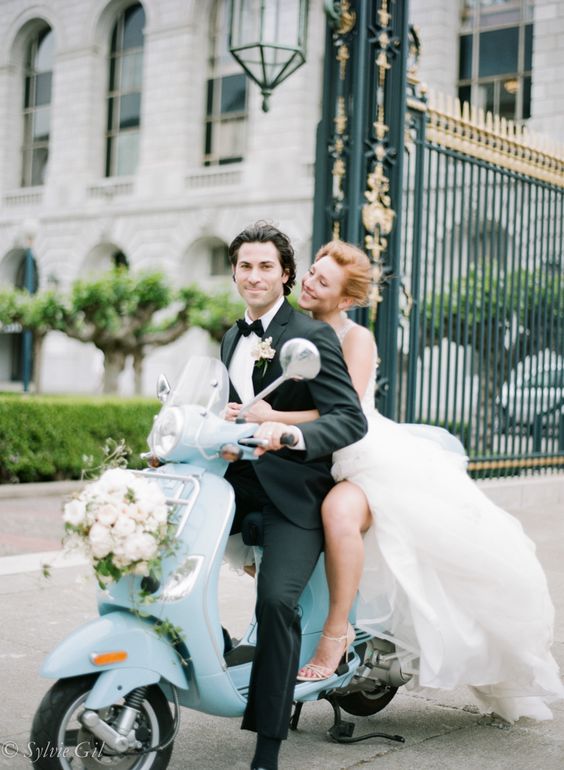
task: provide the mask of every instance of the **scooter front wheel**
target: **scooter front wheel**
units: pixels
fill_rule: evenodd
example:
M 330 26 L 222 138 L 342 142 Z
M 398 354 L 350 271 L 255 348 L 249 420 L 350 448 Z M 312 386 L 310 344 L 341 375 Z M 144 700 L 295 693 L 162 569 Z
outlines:
M 34 717 L 30 739 L 30 756 L 34 770 L 147 770 L 165 770 L 169 763 L 172 750 L 172 744 L 161 750 L 147 753 L 141 753 L 165 741 L 172 734 L 173 720 L 167 700 L 159 687 L 154 685 L 147 689 L 135 726 L 136 739 L 143 745 L 142 751 L 122 754 L 113 751 L 84 727 L 80 721 L 85 702 L 96 681 L 96 674 L 58 680 L 45 695 Z M 119 713 L 122 704 L 118 703 L 97 713 L 110 725 Z

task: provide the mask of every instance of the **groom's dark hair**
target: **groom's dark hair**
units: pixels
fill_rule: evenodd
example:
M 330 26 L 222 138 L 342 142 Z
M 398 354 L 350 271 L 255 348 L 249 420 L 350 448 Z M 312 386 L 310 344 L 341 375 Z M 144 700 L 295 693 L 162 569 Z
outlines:
M 247 227 L 235 237 L 229 246 L 228 253 L 231 264 L 235 269 L 237 263 L 239 250 L 244 243 L 263 243 L 272 242 L 278 252 L 281 266 L 288 279 L 283 288 L 284 295 L 289 295 L 295 283 L 296 275 L 296 267 L 294 251 L 289 238 L 277 228 L 265 221 L 258 221 Z

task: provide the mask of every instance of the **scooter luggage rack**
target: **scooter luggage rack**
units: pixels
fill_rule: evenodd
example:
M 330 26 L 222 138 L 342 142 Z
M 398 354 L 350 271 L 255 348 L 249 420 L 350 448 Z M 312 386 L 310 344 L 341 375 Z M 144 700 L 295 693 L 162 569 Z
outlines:
M 193 486 L 186 498 L 179 495 L 176 497 L 165 497 L 165 503 L 173 509 L 178 506 L 187 506 L 178 525 L 175 537 L 180 537 L 200 493 L 201 485 L 199 477 L 195 475 L 185 475 L 162 473 L 155 473 L 151 471 L 143 471 L 133 470 L 132 473 L 146 477 L 152 480 L 161 480 L 163 479 L 183 482 L 183 484 L 190 482 Z

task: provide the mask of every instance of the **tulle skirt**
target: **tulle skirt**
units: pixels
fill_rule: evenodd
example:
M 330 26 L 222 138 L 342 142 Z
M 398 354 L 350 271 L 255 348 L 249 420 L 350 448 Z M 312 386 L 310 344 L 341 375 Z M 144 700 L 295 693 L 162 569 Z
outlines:
M 365 567 L 360 587 L 356 624 L 375 635 L 394 640 L 405 652 L 415 674 L 413 682 L 426 687 L 450 689 L 469 684 L 481 705 L 511 722 L 522 716 L 548 720 L 552 715 L 547 703 L 564 695 L 557 665 L 550 652 L 554 614 L 544 572 L 535 554 L 535 547 L 516 518 L 493 504 L 467 475 L 460 444 L 445 431 L 430 427 L 401 425 L 375 412 L 369 416 L 369 433 L 360 441 L 335 453 L 332 472 L 336 481 L 347 479 L 363 488 L 373 515 L 373 525 L 365 535 Z

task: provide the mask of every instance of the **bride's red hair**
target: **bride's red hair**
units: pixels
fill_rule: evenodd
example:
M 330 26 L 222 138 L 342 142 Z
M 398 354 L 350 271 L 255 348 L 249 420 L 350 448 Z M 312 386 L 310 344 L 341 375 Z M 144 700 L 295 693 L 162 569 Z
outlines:
M 337 239 L 329 242 L 321 247 L 315 256 L 314 262 L 325 256 L 329 256 L 341 267 L 345 270 L 346 279 L 343 291 L 343 296 L 349 297 L 356 306 L 363 306 L 369 303 L 374 283 L 378 280 L 379 272 L 375 265 L 371 263 L 367 255 L 355 245 Z

